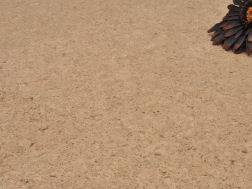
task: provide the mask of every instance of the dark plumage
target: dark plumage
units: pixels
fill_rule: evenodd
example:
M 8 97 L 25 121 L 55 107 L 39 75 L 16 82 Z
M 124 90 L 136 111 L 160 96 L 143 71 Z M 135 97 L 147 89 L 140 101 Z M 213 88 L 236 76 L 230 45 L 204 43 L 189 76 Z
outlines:
M 235 54 L 241 53 L 245 51 L 249 54 L 251 54 L 252 52 L 252 0 L 233 0 L 234 4 L 228 5 L 229 12 L 226 15 L 220 23 L 215 24 L 212 28 L 207 31 L 210 33 L 214 32 L 213 33 L 211 40 L 212 40 L 214 45 L 219 45 L 221 44 L 224 49 L 227 50 L 233 49 L 232 50 Z

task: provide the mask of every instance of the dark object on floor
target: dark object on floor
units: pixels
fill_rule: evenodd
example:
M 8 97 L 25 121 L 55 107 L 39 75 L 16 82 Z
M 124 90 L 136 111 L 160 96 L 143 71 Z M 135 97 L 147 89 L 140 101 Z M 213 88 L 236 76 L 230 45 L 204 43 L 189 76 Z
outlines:
M 246 52 L 251 55 L 252 51 L 252 0 L 233 0 L 233 4 L 229 5 L 228 7 L 229 11 L 223 19 L 222 22 L 218 23 L 208 30 L 209 33 L 214 32 L 212 37 L 211 40 L 212 40 L 214 45 L 218 45 L 221 44 L 225 50 L 230 50 L 231 48 L 233 52 L 237 54 L 244 52 Z

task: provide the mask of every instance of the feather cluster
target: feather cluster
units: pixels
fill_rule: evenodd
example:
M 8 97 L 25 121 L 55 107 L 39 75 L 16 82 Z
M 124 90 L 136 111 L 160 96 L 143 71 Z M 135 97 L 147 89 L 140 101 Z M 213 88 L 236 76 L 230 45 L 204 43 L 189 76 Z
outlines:
M 233 52 L 237 54 L 242 52 L 246 52 L 251 55 L 252 51 L 252 0 L 233 0 L 233 4 L 229 5 L 228 7 L 229 11 L 220 23 L 215 24 L 212 28 L 208 30 L 209 34 L 213 32 L 213 35 L 211 39 L 212 40 L 214 45 L 222 45 L 225 50 L 230 50 L 231 48 Z

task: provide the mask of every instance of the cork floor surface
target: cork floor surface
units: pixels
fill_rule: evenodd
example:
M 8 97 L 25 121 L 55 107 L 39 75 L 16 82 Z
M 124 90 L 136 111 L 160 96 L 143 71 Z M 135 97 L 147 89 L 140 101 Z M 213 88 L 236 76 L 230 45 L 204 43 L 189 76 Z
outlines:
M 235 55 L 211 44 L 210 37 L 206 31 L 223 17 L 231 0 L 186 0 L 21 0 L 0 0 L 0 189 L 252 189 L 252 58 L 245 54 Z

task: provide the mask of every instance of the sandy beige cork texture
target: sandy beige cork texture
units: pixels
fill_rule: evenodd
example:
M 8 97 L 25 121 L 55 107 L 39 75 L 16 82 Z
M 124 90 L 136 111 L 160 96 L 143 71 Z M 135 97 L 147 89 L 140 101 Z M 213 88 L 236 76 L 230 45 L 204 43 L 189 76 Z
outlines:
M 211 44 L 210 37 L 206 31 L 223 17 L 231 0 L 186 0 L 34 0 L 0 0 L 0 189 L 252 189 L 252 58 L 245 54 L 235 55 Z

